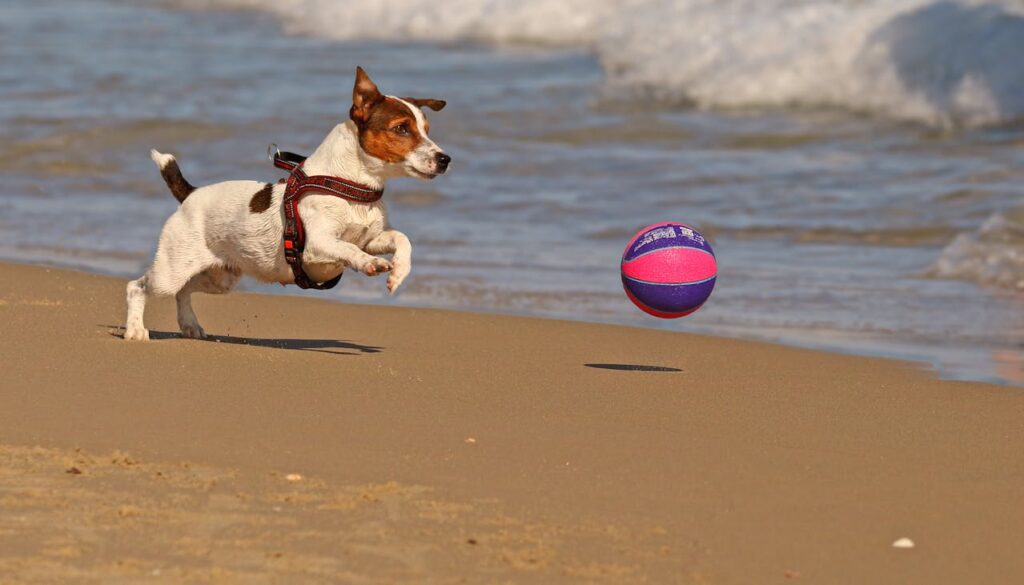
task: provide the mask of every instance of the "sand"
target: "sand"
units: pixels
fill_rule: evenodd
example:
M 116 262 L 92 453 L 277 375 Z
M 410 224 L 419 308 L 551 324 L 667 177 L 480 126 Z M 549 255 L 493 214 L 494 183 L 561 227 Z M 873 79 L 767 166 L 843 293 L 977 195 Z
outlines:
M 171 300 L 152 301 L 146 316 L 155 341 L 131 344 L 120 339 L 125 280 L 63 270 L 0 263 L 0 582 L 92 582 L 343 583 L 1012 583 L 1024 581 L 1024 392 L 1012 387 L 943 381 L 916 364 L 816 352 L 767 344 L 622 327 L 445 311 L 354 305 L 305 298 L 248 294 L 196 296 L 195 307 L 211 341 L 179 340 Z M 903 536 L 915 542 L 910 550 L 891 546 Z M 672 372 L 617 368 L 630 365 L 656 366 Z

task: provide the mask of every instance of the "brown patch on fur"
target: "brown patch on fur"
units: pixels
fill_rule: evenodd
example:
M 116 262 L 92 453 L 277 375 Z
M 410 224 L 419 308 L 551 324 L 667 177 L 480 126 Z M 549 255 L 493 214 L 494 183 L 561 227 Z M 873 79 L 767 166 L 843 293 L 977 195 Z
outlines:
M 358 123 L 360 144 L 367 153 L 387 162 L 394 163 L 401 162 L 419 145 L 421 138 L 415 119 L 406 105 L 393 98 L 384 98 L 368 112 L 367 118 L 362 124 Z
M 369 154 L 386 162 L 395 163 L 403 161 L 421 143 L 421 138 L 413 112 L 409 110 L 408 106 L 397 99 L 384 96 L 362 68 L 357 68 L 350 118 L 355 122 L 359 132 L 360 146 Z M 418 107 L 424 105 L 436 110 L 444 108 L 444 102 L 440 100 L 411 98 L 410 103 Z M 429 130 L 426 122 L 423 130 Z
M 177 201 L 181 203 L 196 189 L 184 178 L 176 161 L 172 159 L 169 163 L 160 169 L 161 175 L 170 190 Z
M 264 187 L 253 195 L 250 201 L 249 206 L 250 212 L 255 213 L 261 213 L 266 211 L 270 207 L 272 200 L 273 184 L 267 183 Z

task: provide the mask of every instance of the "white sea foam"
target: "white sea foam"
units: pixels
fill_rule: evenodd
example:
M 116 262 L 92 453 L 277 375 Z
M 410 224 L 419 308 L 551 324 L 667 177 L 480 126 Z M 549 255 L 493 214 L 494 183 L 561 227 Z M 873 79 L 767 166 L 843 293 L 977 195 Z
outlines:
M 1018 61 L 1024 53 L 1024 0 L 445 0 L 181 0 L 192 7 L 238 7 L 258 9 L 277 14 L 289 32 L 338 39 L 376 39 L 436 41 L 476 40 L 492 43 L 525 43 L 586 48 L 597 53 L 604 67 L 612 96 L 692 103 L 702 107 L 744 108 L 749 107 L 823 106 L 838 107 L 941 126 L 994 124 L 1024 117 L 1024 70 Z
M 994 214 L 976 231 L 958 235 L 944 250 L 929 272 L 931 276 L 963 279 L 991 286 L 996 286 L 1024 291 L 1024 207 L 1015 210 Z

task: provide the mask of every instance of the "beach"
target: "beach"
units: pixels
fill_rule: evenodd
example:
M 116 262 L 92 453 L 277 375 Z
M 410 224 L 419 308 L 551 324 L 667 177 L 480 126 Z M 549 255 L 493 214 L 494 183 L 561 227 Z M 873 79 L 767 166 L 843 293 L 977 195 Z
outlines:
M 47 583 L 658 584 L 1013 584 L 1024 582 L 1024 107 L 1024 0 L 518 0 L 286 0 L 45 0 L 0 7 L 0 293 L 0 585 Z M 308 156 L 352 111 L 355 68 L 362 67 L 386 95 L 446 101 L 420 129 L 452 158 L 450 171 L 430 182 L 399 176 L 385 186 L 389 226 L 406 234 L 414 247 L 412 271 L 397 295 L 388 296 L 384 280 L 349 271 L 338 287 L 318 292 L 243 278 L 235 294 L 193 297 L 207 340 L 180 338 L 173 299 L 150 299 L 146 316 L 151 342 L 125 342 L 125 284 L 148 270 L 163 225 L 178 207 L 148 153 L 173 153 L 187 182 L 198 187 L 235 179 L 277 183 L 285 174 L 266 159 L 275 148 Z M 698 312 L 681 319 L 655 319 L 623 294 L 622 250 L 643 227 L 668 222 L 690 225 L 714 248 L 715 291 Z
M 178 339 L 172 300 L 153 301 L 146 316 L 154 341 L 134 344 L 120 339 L 126 280 L 46 267 L 0 263 L 0 353 L 4 361 L 0 405 L 0 582 L 134 582 L 158 576 L 169 582 L 534 583 L 1012 583 L 1024 576 L 1024 511 L 1019 502 L 1024 489 L 1024 394 L 1012 387 L 940 380 L 920 365 L 883 359 L 838 355 L 763 343 L 636 328 L 441 310 L 358 305 L 279 295 L 195 296 L 196 310 L 211 340 Z M 900 537 L 913 540 L 913 549 L 892 548 Z

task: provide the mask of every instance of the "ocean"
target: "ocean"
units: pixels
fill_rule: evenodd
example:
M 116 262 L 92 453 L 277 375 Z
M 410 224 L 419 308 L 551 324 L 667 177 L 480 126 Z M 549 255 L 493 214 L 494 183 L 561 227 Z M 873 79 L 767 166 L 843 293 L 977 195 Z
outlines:
M 432 182 L 394 180 L 386 193 L 393 224 L 410 236 L 414 246 L 413 272 L 398 297 L 386 298 L 383 281 L 349 273 L 331 292 L 305 292 L 246 281 L 242 288 L 349 301 L 512 313 L 768 340 L 807 347 L 918 360 L 947 377 L 1024 385 L 1024 67 L 1024 1 L 825 0 L 448 0 L 240 0 L 202 1 L 43 0 L 0 5 L 0 179 L 0 257 L 135 277 L 146 269 L 162 223 L 176 207 L 148 156 L 150 147 L 176 154 L 187 177 L 196 184 L 239 178 L 274 181 L 282 175 L 266 161 L 267 144 L 308 154 L 347 113 L 355 65 L 363 65 L 386 93 L 446 99 L 449 107 L 431 115 L 431 134 L 454 158 L 451 173 Z M 680 221 L 700 229 L 714 245 L 721 273 L 711 301 L 692 317 L 666 322 L 640 313 L 623 295 L 617 267 L 625 244 L 639 227 L 662 221 Z

